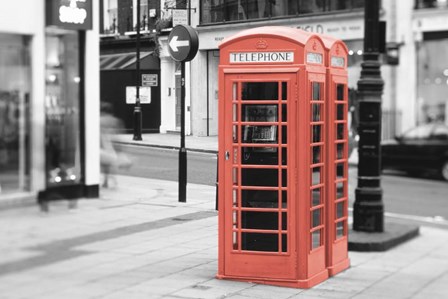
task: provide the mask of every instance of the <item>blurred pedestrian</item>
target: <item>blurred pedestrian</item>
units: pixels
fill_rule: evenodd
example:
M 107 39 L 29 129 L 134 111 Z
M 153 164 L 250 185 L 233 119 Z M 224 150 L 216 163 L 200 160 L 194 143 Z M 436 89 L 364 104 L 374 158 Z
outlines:
M 119 130 L 123 128 L 121 120 L 114 116 L 112 112 L 112 104 L 105 102 L 101 102 L 101 112 L 100 123 L 101 127 L 100 142 L 100 159 L 101 171 L 104 177 L 103 179 L 102 186 L 107 188 L 110 184 L 109 180 L 114 180 L 116 186 L 117 182 L 112 173 L 116 173 L 118 168 L 124 168 L 126 169 L 131 167 L 132 163 L 128 156 L 125 153 L 118 151 L 113 142 L 113 136 L 118 133 Z

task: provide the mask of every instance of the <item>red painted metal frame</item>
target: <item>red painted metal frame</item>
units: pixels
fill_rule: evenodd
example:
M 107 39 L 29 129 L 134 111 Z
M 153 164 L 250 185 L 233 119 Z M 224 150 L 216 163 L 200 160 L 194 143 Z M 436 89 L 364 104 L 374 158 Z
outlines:
M 330 115 L 335 108 L 329 91 L 334 84 L 328 80 L 347 80 L 339 70 L 335 71 L 339 77 L 329 75 L 324 60 L 318 57 L 328 57 L 324 43 L 319 36 L 296 29 L 281 27 L 263 27 L 246 30 L 224 41 L 220 46 L 219 87 L 219 192 L 218 196 L 219 216 L 219 243 L 218 278 L 246 281 L 290 287 L 309 288 L 323 281 L 345 267 L 339 266 L 339 257 L 348 255 L 338 243 L 344 244 L 343 238 L 333 240 L 337 223 L 344 223 L 345 239 L 347 230 L 347 213 L 338 219 L 334 218 L 337 202 L 347 202 L 347 178 L 338 179 L 334 178 L 336 163 L 343 163 L 346 176 L 347 156 L 337 160 L 331 158 L 336 152 L 333 148 L 338 143 L 346 143 L 346 139 L 334 141 L 336 122 L 347 126 L 346 120 L 336 120 Z M 275 63 L 230 63 L 231 52 L 258 52 L 281 51 L 293 53 L 294 61 Z M 277 100 L 242 100 L 242 84 L 248 82 L 278 82 Z M 246 250 L 241 246 L 243 233 L 277 234 L 277 250 L 266 251 Z M 254 169 L 277 170 L 276 186 L 242 186 L 242 171 Z M 275 126 L 277 134 L 276 143 L 245 143 L 243 139 L 243 126 Z M 242 105 L 273 105 L 277 107 L 277 117 L 275 121 L 243 121 L 242 116 Z M 242 222 L 242 212 L 267 213 L 278 213 L 276 229 L 244 228 Z M 243 207 L 242 196 L 244 190 L 272 191 L 277 193 L 277 203 L 270 207 Z M 277 164 L 244 164 L 241 159 L 243 149 L 272 148 L 278 152 Z M 335 185 L 341 181 L 344 185 L 345 198 L 336 199 Z M 313 169 L 320 168 L 320 182 L 313 184 Z M 320 161 L 313 161 L 313 148 L 320 147 Z M 320 125 L 320 140 L 313 140 L 313 129 Z M 313 119 L 313 107 L 318 104 L 321 118 Z M 287 82 L 287 101 L 282 100 L 283 82 Z M 313 194 L 314 190 L 320 190 L 318 203 L 313 205 Z M 282 128 L 286 125 L 287 143 L 282 143 Z M 319 96 L 313 97 L 313 87 L 317 84 L 320 89 Z M 282 164 L 283 149 L 287 151 L 287 163 Z M 282 119 L 282 109 L 287 109 L 287 121 Z M 320 234 L 313 247 L 313 234 Z M 287 238 L 287 247 L 283 248 L 282 238 Z M 284 170 L 286 174 L 287 185 L 282 182 Z M 283 205 L 283 192 L 286 192 L 286 205 Z M 286 228 L 283 222 L 286 213 Z M 307 61 L 309 52 L 312 58 Z M 343 102 L 346 106 L 346 93 Z

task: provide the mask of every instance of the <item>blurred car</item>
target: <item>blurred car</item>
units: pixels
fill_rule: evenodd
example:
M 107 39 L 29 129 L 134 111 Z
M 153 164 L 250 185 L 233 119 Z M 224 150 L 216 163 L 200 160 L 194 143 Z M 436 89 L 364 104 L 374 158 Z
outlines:
M 437 123 L 432 123 L 413 128 L 392 140 L 386 140 L 381 142 L 382 156 L 382 169 L 395 169 L 407 171 L 410 175 L 416 175 L 429 171 L 437 173 L 444 180 L 448 181 L 448 126 Z

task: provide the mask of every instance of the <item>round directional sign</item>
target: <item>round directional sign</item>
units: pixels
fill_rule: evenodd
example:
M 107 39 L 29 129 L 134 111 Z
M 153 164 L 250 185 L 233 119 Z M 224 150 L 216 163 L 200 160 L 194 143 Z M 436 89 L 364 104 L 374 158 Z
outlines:
M 199 43 L 198 40 L 198 36 L 195 30 L 191 26 L 183 25 L 178 25 L 173 28 L 168 38 L 168 46 L 171 57 L 175 60 L 180 62 L 192 60 L 195 56 L 198 50 Z

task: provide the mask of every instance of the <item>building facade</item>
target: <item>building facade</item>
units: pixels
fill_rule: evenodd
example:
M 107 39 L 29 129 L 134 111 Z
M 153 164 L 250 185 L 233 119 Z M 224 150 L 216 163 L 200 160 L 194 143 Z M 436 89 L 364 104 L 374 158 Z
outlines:
M 140 58 L 137 62 L 137 23 L 138 19 L 137 6 L 137 0 L 100 0 L 101 11 L 100 16 L 100 64 L 101 74 L 100 79 L 101 101 L 109 104 L 115 116 L 123 122 L 123 131 L 129 133 L 134 130 L 134 114 L 135 98 L 131 97 L 138 80 L 143 87 L 139 90 L 142 95 L 140 100 L 142 112 L 142 132 L 147 133 L 158 133 L 161 123 L 160 68 L 156 35 L 157 28 L 162 25 L 156 22 L 161 19 L 160 1 L 140 0 L 140 43 L 139 48 Z
M 9 1 L 3 4 L 0 15 L 0 75 L 2 79 L 0 83 L 0 204 L 12 201 L 26 201 L 35 202 L 37 197 L 41 200 L 80 197 L 97 197 L 99 192 L 99 86 L 98 7 L 96 1 L 45 1 L 28 0 L 19 2 Z
M 242 30 L 259 26 L 284 26 L 298 28 L 317 33 L 324 33 L 343 40 L 349 48 L 349 87 L 352 121 L 352 134 L 356 134 L 356 96 L 357 84 L 360 74 L 363 50 L 364 26 L 364 1 L 348 0 L 305 1 L 299 0 L 272 1 L 256 0 L 210 0 L 206 1 L 190 0 L 183 3 L 191 25 L 197 30 L 199 37 L 199 53 L 187 66 L 186 83 L 186 133 L 198 136 L 208 136 L 217 135 L 217 88 L 218 84 L 217 79 L 219 55 L 218 46 L 223 39 Z M 383 0 L 381 6 L 380 19 L 386 22 L 386 47 L 389 51 L 381 56 L 384 63 L 381 69 L 384 82 L 382 135 L 383 139 L 392 137 L 418 124 L 435 121 L 448 123 L 446 97 L 448 65 L 441 49 L 446 48 L 448 13 L 447 1 L 437 0 L 425 0 L 405 1 Z M 179 69 L 178 64 L 170 58 L 167 48 L 167 34 L 159 36 L 161 48 L 160 52 L 161 66 L 161 132 L 175 131 L 179 126 L 177 114 L 180 110 L 177 99 Z M 172 20 L 176 1 L 161 1 L 161 16 Z

